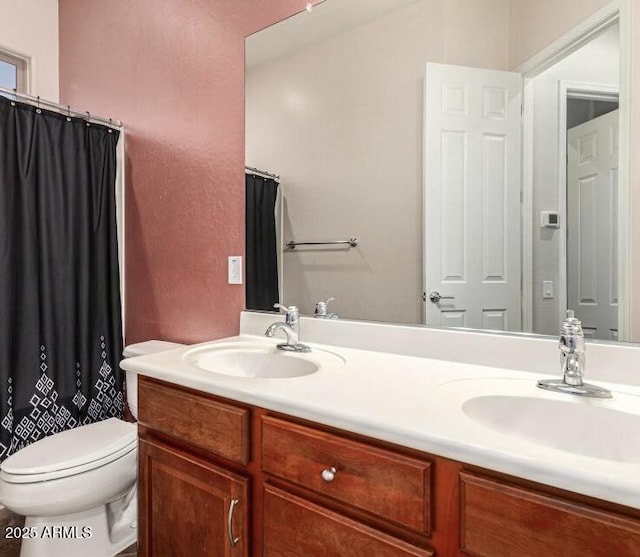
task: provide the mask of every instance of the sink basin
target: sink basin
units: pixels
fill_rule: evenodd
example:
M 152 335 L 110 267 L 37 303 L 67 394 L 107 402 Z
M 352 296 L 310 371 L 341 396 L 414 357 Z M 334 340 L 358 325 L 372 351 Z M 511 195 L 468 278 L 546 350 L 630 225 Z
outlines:
M 188 363 L 204 370 L 225 375 L 244 378 L 279 379 L 300 377 L 312 374 L 318 371 L 327 360 L 343 361 L 340 357 L 325 351 L 315 349 L 310 353 L 304 355 L 280 351 L 273 344 L 266 345 L 258 343 L 239 343 L 230 343 L 213 344 L 196 348 L 185 353 L 183 359 Z
M 478 396 L 469 399 L 462 403 L 462 410 L 471 419 L 498 432 L 518 437 L 548 447 L 592 457 L 621 462 L 640 462 L 640 415 L 578 399 L 558 400 L 532 396 L 515 396 L 502 394 Z

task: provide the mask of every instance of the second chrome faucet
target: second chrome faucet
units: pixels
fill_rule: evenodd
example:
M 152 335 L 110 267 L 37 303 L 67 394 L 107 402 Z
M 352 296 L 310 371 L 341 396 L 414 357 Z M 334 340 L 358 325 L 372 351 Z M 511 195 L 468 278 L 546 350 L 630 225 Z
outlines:
M 574 311 L 568 310 L 566 319 L 561 323 L 561 333 L 558 347 L 561 353 L 562 379 L 555 379 L 539 380 L 537 386 L 543 389 L 594 398 L 612 398 L 611 392 L 604 388 L 583 382 L 585 363 L 585 341 L 581 322 L 574 315 Z

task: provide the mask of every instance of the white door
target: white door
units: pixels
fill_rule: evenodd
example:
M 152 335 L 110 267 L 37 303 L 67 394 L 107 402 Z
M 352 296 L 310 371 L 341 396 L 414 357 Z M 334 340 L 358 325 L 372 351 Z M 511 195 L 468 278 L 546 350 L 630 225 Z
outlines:
M 516 331 L 521 330 L 521 102 L 522 80 L 518 73 L 427 63 L 425 83 L 424 146 L 424 246 L 425 324 L 434 325 Z M 443 296 L 437 303 L 430 300 L 432 291 Z
M 586 337 L 617 341 L 618 335 L 617 211 L 618 204 L 618 109 L 568 130 L 567 144 L 568 156 L 567 179 L 567 288 L 568 306 L 582 322 Z

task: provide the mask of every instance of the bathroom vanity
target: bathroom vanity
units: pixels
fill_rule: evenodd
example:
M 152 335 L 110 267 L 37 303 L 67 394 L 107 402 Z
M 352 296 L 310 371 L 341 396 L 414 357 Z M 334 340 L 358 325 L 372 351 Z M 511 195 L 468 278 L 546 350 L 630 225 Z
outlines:
M 479 401 L 492 410 L 513 396 L 515 404 L 505 409 L 516 423 L 529 412 L 527 405 L 543 401 L 536 429 L 546 429 L 544 414 L 553 415 L 556 402 L 570 422 L 575 408 L 593 407 L 600 423 L 614 410 L 637 419 L 639 386 L 611 383 L 614 401 L 587 401 L 535 388 L 536 373 L 308 342 L 313 351 L 304 357 L 317 370 L 294 376 L 295 362 L 285 376 L 269 376 L 271 358 L 281 358 L 272 341 L 248 334 L 231 339 L 124 361 L 123 366 L 138 373 L 140 454 L 139 460 L 140 554 L 146 556 L 180 555 L 431 556 L 635 556 L 640 554 L 640 487 L 637 480 L 638 461 L 633 453 L 618 452 L 609 439 L 564 450 L 547 439 L 533 440 L 531 431 L 489 423 L 487 408 L 480 419 L 468 401 Z M 249 363 L 267 376 L 239 376 Z M 599 436 L 590 423 L 585 423 L 584 439 Z M 632 445 L 622 425 L 621 446 Z

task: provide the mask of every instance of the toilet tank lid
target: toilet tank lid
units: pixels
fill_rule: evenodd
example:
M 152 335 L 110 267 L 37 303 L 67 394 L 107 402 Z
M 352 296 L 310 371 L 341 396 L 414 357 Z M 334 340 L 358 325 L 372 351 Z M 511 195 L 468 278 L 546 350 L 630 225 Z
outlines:
M 126 346 L 123 351 L 124 357 L 130 357 L 146 355 L 167 350 L 183 347 L 184 344 L 158 340 L 149 340 Z
M 20 450 L 5 460 L 1 465 L 2 471 L 10 474 L 23 475 L 43 474 L 73 468 L 103 459 L 123 450 L 136 442 L 137 436 L 137 428 L 135 424 L 123 421 L 116 418 L 109 419 L 64 431 L 37 441 Z

